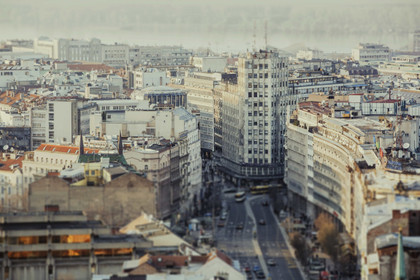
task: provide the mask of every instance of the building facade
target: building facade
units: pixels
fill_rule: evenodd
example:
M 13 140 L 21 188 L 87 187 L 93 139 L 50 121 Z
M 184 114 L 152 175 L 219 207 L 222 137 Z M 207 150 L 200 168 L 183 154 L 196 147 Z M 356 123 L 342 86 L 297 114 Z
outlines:
M 389 47 L 385 46 L 381 44 L 362 44 L 360 43 L 357 48 L 353 49 L 352 52 L 352 57 L 355 61 L 364 62 L 371 62 L 376 61 L 374 62 L 383 61 L 389 61 L 390 57 L 390 52 Z
M 240 185 L 244 184 L 240 180 L 276 180 L 283 177 L 284 159 L 284 151 L 283 147 L 287 108 L 296 104 L 296 96 L 291 95 L 288 89 L 288 60 L 275 53 L 264 51 L 258 53 L 249 53 L 238 59 L 238 84 L 222 84 L 222 100 L 223 104 L 221 113 L 222 125 L 222 150 L 221 165 L 224 172 Z

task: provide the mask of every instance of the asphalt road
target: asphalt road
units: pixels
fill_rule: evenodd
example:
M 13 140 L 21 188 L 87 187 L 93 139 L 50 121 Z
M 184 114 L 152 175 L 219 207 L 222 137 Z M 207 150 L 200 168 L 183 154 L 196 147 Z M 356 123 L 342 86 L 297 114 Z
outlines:
M 258 241 L 266 263 L 269 259 L 273 259 L 275 262 L 275 266 L 267 266 L 272 280 L 301 280 L 302 278 L 300 273 L 296 265 L 295 259 L 292 256 L 278 227 L 277 222 L 270 207 L 271 206 L 262 206 L 261 202 L 269 198 L 266 196 L 261 196 L 251 201 L 251 207 L 258 225 Z M 258 223 L 262 219 L 266 222 L 265 226 Z
M 239 261 L 242 269 L 246 266 L 248 266 L 252 269 L 256 265 L 261 266 L 257 257 L 254 251 L 254 248 L 252 242 L 252 232 L 254 224 L 251 218 L 247 215 L 244 203 L 237 203 L 234 199 L 234 194 L 224 194 L 225 200 L 229 208 L 228 215 L 224 227 L 218 227 L 216 233 L 217 245 L 218 249 L 223 250 L 233 259 Z M 243 230 L 236 229 L 237 224 L 243 224 Z M 253 273 L 253 279 L 256 279 L 255 275 Z M 219 220 L 218 218 L 216 225 L 216 227 Z

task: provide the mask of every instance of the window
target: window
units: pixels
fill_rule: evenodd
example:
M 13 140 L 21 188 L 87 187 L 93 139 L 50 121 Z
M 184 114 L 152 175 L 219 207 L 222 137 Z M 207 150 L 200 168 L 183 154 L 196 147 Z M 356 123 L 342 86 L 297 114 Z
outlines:
M 252 97 L 252 92 L 248 92 L 248 97 Z
M 145 165 L 144 170 L 148 170 L 148 165 Z

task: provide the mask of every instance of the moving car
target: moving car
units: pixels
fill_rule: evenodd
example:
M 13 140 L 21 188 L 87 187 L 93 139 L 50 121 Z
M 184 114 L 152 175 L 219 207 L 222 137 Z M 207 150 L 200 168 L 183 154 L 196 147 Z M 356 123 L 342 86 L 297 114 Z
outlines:
M 258 279 L 265 279 L 265 275 L 263 271 L 261 270 L 260 270 L 256 272 L 256 275 Z
M 243 223 L 239 223 L 236 225 L 236 229 L 241 230 L 243 229 Z
M 276 264 L 275 260 L 271 259 L 268 259 L 267 264 L 270 266 L 275 266 Z
M 265 225 L 266 223 L 264 219 L 260 219 L 259 222 L 260 225 Z
M 264 202 L 263 200 L 261 204 L 264 206 L 268 206 L 269 204 L 267 200 L 264 200 Z

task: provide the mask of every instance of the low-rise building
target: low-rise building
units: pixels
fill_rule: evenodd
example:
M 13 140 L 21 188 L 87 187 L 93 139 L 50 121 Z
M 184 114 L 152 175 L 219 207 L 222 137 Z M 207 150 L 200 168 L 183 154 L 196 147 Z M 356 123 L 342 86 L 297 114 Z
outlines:
M 58 172 L 64 169 L 72 167 L 76 163 L 78 162 L 80 150 L 80 147 L 49 144 L 41 144 L 35 151 L 26 153 L 25 158 L 22 162 L 23 176 L 23 183 L 25 188 L 26 188 L 37 179 L 44 177 L 50 172 Z M 92 149 L 86 148 L 84 152 L 88 154 L 91 153 L 98 153 L 99 149 Z
M 23 155 L 16 153 L 1 153 L 0 164 L 0 188 L 1 192 L 0 194 L 1 202 L 0 207 L 4 212 L 26 209 L 27 192 L 23 187 L 23 182 L 22 165 Z
M 109 274 L 120 269 L 124 262 L 138 256 L 138 251 L 143 253 L 146 249 L 153 246 L 152 242 L 146 240 L 138 235 L 112 235 L 112 229 L 103 225 L 99 220 L 89 220 L 80 212 L 58 212 L 55 207 L 49 205 L 48 209 L 55 212 L 4 213 L 0 214 L 0 234 L 8 237 L 1 240 L 1 245 L 0 279 L 32 279 L 36 280 L 77 278 L 82 279 L 90 279 L 95 274 Z
M 233 262 L 228 256 L 216 249 L 211 252 L 204 256 L 187 256 L 165 255 L 153 255 L 147 254 L 136 260 L 125 262 L 122 268 L 122 274 L 114 275 L 107 278 L 111 280 L 128 279 L 136 279 L 135 277 L 143 276 L 143 279 L 153 279 L 154 276 L 166 277 L 168 275 L 172 276 L 176 275 L 178 279 L 195 279 L 199 280 L 212 279 L 221 279 L 244 280 L 246 276 L 234 267 Z

